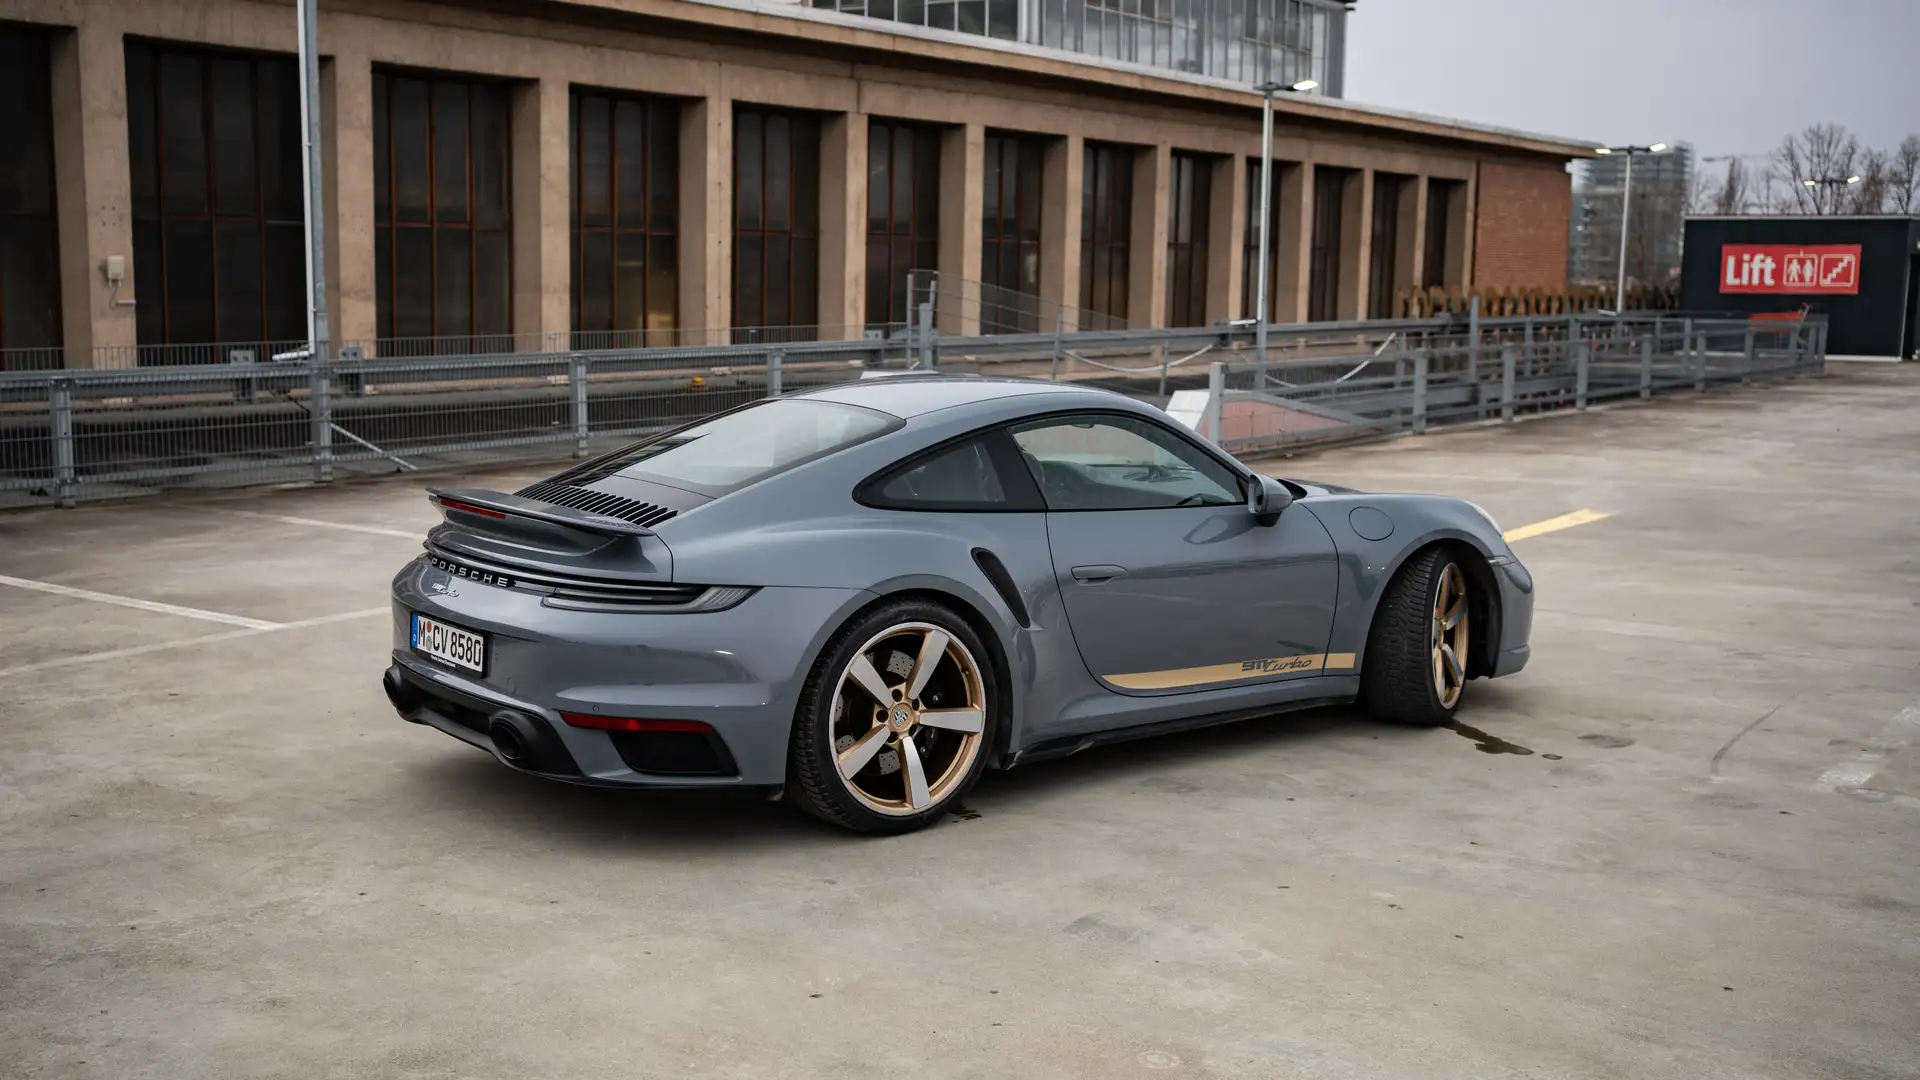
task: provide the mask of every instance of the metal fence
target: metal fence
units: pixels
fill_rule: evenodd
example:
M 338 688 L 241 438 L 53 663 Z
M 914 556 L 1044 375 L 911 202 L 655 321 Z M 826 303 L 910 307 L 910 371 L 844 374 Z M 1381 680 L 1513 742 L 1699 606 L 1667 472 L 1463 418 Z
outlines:
M 883 371 L 914 368 L 1013 375 L 1104 386 L 1164 405 L 1202 400 L 1191 421 L 1235 452 L 1267 450 L 1313 440 L 1364 437 L 1585 405 L 1592 402 L 1819 370 L 1824 356 L 1824 323 L 1767 324 L 1686 318 L 1439 319 L 1273 327 L 1267 362 L 1256 362 L 1251 326 L 1069 332 L 1059 326 L 1038 332 L 943 338 L 934 328 L 934 304 L 917 305 L 918 324 L 859 340 L 439 354 L 273 361 L 264 352 L 245 362 L 0 372 L 0 506 L 61 505 L 187 488 L 330 480 L 346 476 L 558 459 L 582 455 L 759 398 Z

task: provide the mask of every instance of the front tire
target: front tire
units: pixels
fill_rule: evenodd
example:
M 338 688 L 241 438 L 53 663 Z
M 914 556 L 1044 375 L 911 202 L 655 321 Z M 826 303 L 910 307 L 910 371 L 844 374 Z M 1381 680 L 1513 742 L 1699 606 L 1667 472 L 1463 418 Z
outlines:
M 984 644 L 966 621 L 942 604 L 910 599 L 886 603 L 854 618 L 828 641 L 804 686 L 790 742 L 788 801 L 837 826 L 868 834 L 899 834 L 928 826 L 951 810 L 973 786 L 984 768 L 997 723 L 997 681 Z
M 1463 696 L 1468 670 L 1472 612 L 1471 577 L 1457 555 L 1443 546 L 1420 553 L 1401 567 L 1383 595 L 1369 635 L 1363 673 L 1362 703 L 1377 720 L 1430 727 L 1449 721 Z

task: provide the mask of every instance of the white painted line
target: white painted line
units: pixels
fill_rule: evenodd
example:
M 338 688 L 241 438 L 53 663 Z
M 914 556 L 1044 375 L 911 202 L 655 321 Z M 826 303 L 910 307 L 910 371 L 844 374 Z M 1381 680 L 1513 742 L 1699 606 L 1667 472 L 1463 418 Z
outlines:
M 376 608 L 319 617 L 283 624 L 270 624 L 262 627 L 241 629 L 176 641 L 162 642 L 48 660 L 7 668 L 0 668 L 0 678 L 105 661 L 125 659 L 173 649 L 221 642 L 275 632 L 317 626 L 386 614 L 390 608 Z
M 411 531 L 294 516 L 224 508 L 215 508 L 221 513 L 307 527 L 331 529 L 392 537 L 417 541 L 424 539 L 424 531 Z
M 247 617 L 104 593 L 51 583 L 0 575 L 0 584 L 55 595 L 98 602 L 147 611 L 199 619 L 258 630 L 278 628 L 281 624 Z
M 1507 530 L 1502 537 L 1510 543 L 1569 528 L 1606 519 L 1614 515 L 1610 512 L 1600 512 L 1589 509 L 1581 509 L 1552 518 Z
M 1920 798 L 1876 791 L 1865 787 L 1893 753 L 1912 744 L 1913 739 L 1920 738 L 1920 701 L 1898 712 L 1873 741 L 1861 749 L 1854 758 L 1839 763 L 1821 775 L 1814 783 L 1815 790 L 1839 793 L 1855 793 L 1920 808 Z

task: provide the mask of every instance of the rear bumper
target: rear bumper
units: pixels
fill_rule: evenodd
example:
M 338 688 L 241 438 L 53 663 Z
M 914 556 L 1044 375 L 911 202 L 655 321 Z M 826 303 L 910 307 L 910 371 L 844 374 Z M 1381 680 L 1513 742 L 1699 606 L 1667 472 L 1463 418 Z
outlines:
M 765 587 L 734 609 L 705 613 L 587 612 L 543 607 L 535 595 L 452 578 L 417 559 L 394 578 L 391 663 L 383 682 L 400 715 L 481 748 L 516 770 L 576 784 L 647 789 L 766 790 L 784 786 L 788 744 L 800 690 L 825 637 L 872 595 L 858 590 Z M 485 673 L 457 669 L 427 657 L 411 648 L 411 614 L 417 612 L 487 636 Z M 712 736 L 614 732 L 568 725 L 561 713 L 698 723 L 711 730 Z M 516 762 L 496 744 L 491 724 L 504 711 L 533 751 Z

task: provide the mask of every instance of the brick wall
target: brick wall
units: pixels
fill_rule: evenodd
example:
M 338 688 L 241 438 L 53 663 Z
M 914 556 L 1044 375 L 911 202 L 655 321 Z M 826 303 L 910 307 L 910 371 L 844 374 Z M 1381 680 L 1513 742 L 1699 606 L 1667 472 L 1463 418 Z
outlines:
M 1486 161 L 1479 166 L 1477 228 L 1475 234 L 1473 281 L 1479 286 L 1563 286 L 1567 280 L 1571 207 L 1571 178 L 1560 163 L 1517 163 Z

